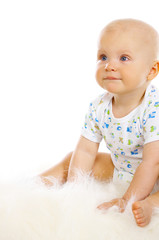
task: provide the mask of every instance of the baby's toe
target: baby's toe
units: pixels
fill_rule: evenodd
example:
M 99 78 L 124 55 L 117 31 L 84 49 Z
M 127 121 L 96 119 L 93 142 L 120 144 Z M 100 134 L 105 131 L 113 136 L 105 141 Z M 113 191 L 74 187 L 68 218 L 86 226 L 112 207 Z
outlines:
M 134 202 L 132 205 L 132 210 L 135 210 L 133 211 L 140 209 L 141 208 L 141 204 L 140 201 L 136 201 L 138 202 Z
M 138 214 L 134 214 L 134 215 L 136 219 L 140 219 L 144 218 L 144 217 L 143 213 L 136 213 Z
M 133 202 L 132 209 L 134 216 L 138 215 L 143 214 L 143 210 L 141 205 L 140 202 L 135 202 L 134 204 Z
M 136 219 L 137 224 L 141 224 L 145 223 L 145 221 L 144 217 L 142 218 L 140 218 Z
M 142 221 L 136 224 L 140 227 L 145 227 L 147 225 L 146 221 Z

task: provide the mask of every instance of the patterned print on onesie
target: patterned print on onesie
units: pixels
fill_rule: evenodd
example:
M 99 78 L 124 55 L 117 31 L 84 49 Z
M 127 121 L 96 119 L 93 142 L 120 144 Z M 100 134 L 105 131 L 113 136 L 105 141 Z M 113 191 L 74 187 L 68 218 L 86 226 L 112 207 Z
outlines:
M 119 178 L 125 180 L 124 173 L 126 176 L 128 172 L 131 176 L 130 179 L 131 179 L 140 163 L 142 162 L 142 158 L 143 148 L 144 144 L 154 141 L 159 140 L 159 90 L 155 87 L 153 85 L 149 85 L 146 91 L 145 95 L 141 104 L 127 115 L 121 118 L 117 118 L 113 115 L 112 108 L 112 101 L 113 95 L 107 92 L 101 95 L 90 103 L 88 111 L 85 118 L 84 125 L 82 128 L 82 135 L 92 141 L 100 143 L 104 138 L 106 145 L 110 152 L 112 160 L 116 169 L 119 171 Z

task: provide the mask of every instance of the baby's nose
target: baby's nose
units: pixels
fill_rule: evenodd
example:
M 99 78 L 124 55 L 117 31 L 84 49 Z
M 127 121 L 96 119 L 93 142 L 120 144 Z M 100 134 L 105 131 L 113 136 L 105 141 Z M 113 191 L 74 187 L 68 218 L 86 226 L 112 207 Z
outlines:
M 105 68 L 106 71 L 116 71 L 116 69 L 114 65 L 109 63 L 106 63 Z

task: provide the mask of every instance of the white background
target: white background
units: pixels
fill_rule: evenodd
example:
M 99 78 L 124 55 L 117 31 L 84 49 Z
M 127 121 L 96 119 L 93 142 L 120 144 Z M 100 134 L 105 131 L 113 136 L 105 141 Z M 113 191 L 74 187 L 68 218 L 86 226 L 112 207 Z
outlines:
M 59 162 L 68 152 L 73 150 L 78 140 L 86 111 L 91 100 L 104 91 L 97 84 L 95 80 L 96 56 L 97 44 L 98 36 L 102 28 L 110 21 L 120 18 L 136 18 L 145 21 L 154 26 L 159 32 L 159 25 L 157 1 L 121 0 L 117 1 L 99 0 L 95 1 L 79 0 L 56 0 L 18 0 L 11 1 L 5 0 L 1 0 L 0 3 L 0 178 L 5 179 L 22 176 L 26 176 L 35 175 Z M 104 151 L 106 146 L 102 144 L 100 150 Z M 153 82 L 159 86 L 158 82 L 158 78 Z

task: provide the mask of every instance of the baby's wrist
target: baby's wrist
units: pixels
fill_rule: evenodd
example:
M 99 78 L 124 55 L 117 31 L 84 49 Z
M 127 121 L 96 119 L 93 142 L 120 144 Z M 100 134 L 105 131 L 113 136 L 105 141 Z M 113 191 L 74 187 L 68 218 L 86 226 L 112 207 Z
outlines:
M 121 198 L 125 201 L 127 202 L 131 199 L 127 196 L 125 195 Z

